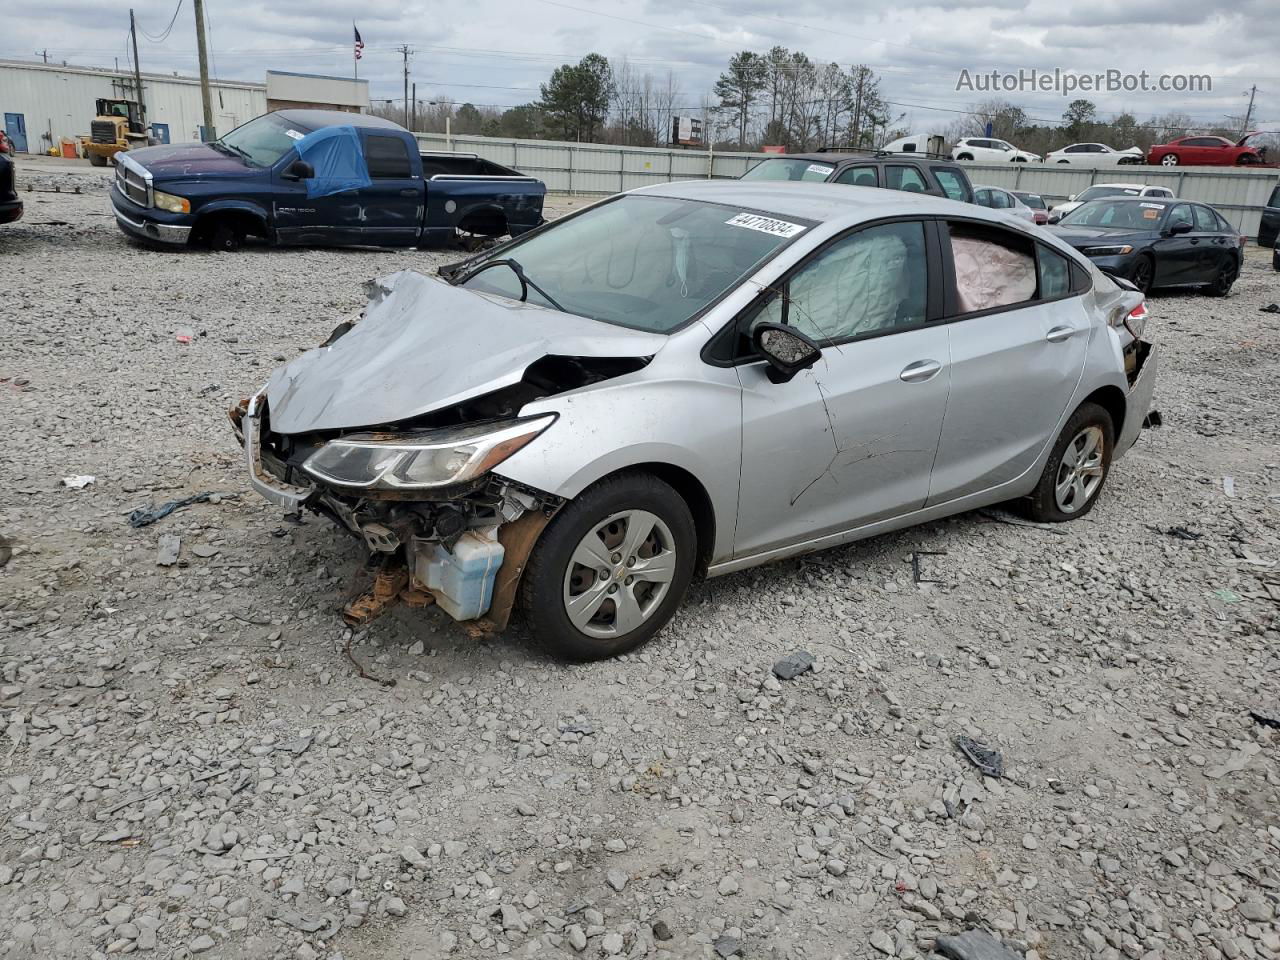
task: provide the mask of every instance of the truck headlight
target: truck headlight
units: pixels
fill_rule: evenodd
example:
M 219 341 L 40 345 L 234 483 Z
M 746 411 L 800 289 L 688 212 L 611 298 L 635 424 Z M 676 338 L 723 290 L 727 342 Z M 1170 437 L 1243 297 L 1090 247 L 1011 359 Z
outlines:
M 190 201 L 186 198 L 154 190 L 153 194 L 154 206 L 165 211 L 176 213 L 190 213 Z
M 305 461 L 303 469 L 318 480 L 344 487 L 388 489 L 431 489 L 466 482 L 482 475 L 508 458 L 543 432 L 557 418 L 554 413 L 539 416 L 464 427 L 438 429 L 400 435 L 371 433 L 354 434 L 329 442 Z

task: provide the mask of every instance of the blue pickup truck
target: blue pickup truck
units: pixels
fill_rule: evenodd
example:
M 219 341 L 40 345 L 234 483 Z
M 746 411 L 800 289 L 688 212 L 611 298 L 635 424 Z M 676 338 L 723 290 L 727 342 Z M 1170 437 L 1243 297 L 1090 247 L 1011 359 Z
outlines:
M 237 249 L 248 236 L 283 245 L 439 246 L 464 238 L 516 236 L 542 224 L 543 182 L 473 155 L 421 152 L 413 135 L 393 122 L 371 116 L 325 110 L 285 110 L 262 115 L 213 142 L 150 147 L 118 154 L 111 200 L 118 225 L 127 234 L 151 243 L 180 244 L 197 243 L 228 251 Z

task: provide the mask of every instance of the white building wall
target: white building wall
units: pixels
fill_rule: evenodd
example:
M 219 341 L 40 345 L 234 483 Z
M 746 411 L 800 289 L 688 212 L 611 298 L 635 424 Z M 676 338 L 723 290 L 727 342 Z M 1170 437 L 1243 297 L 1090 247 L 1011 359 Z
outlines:
M 97 98 L 134 98 L 132 75 L 89 68 L 0 61 L 0 113 L 22 113 L 25 119 L 30 152 L 43 152 L 51 144 L 45 135 L 52 131 L 53 142 L 89 133 Z M 197 79 L 143 73 L 143 84 L 148 122 L 169 124 L 171 142 L 196 139 L 204 113 Z M 266 85 L 214 80 L 211 86 L 214 119 L 220 133 L 266 112 Z

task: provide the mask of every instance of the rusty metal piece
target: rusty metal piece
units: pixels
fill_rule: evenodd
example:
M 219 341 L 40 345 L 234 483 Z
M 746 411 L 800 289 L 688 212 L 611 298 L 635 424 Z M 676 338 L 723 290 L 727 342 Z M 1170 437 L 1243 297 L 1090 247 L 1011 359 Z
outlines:
M 435 603 L 435 598 L 415 576 L 410 576 L 408 584 L 402 589 L 399 595 L 400 601 L 409 607 L 418 609 L 427 607 Z
M 551 518 L 543 511 L 530 511 L 513 522 L 501 525 L 498 530 L 498 541 L 504 548 L 504 560 L 497 572 L 489 610 L 477 623 L 481 630 L 488 632 L 501 632 L 508 626 L 521 579 L 534 545 Z
M 394 603 L 408 581 L 408 573 L 402 563 L 392 566 L 385 566 L 378 571 L 370 590 L 350 601 L 344 609 L 343 618 L 348 625 L 354 627 L 363 627 L 375 619 Z

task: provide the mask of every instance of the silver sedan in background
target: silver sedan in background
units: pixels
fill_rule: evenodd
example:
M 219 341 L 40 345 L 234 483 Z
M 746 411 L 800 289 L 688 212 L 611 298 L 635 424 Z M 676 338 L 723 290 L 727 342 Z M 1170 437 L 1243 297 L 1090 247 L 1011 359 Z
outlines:
M 1036 222 L 1035 211 L 1012 192 L 999 187 L 991 186 L 980 186 L 974 185 L 974 203 L 991 209 L 1002 210 L 1015 216 L 1032 223 Z
M 1142 295 L 1109 279 L 1059 239 L 976 206 L 917 194 L 803 183 L 695 181 L 657 186 L 612 197 L 429 278 L 406 271 L 375 282 L 365 315 L 277 371 L 260 391 L 231 411 L 254 489 L 290 512 L 305 508 L 329 516 L 381 561 L 371 591 L 347 607 L 348 622 L 365 623 L 392 602 L 435 603 L 452 616 L 501 629 L 517 607 L 535 638 L 566 659 L 591 659 L 621 654 L 652 638 L 674 614 L 694 577 L 720 575 L 1000 502 L 1019 499 L 1036 521 L 1078 519 L 1094 506 L 1115 460 L 1133 444 L 1148 412 L 1156 371 L 1156 349 L 1141 339 L 1146 315 Z

